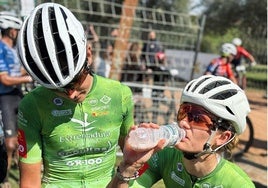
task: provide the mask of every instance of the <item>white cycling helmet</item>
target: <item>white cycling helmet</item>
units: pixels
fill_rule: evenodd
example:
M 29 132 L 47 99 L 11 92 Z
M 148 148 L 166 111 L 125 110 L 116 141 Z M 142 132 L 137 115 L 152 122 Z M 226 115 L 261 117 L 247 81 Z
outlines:
M 0 28 L 3 29 L 10 29 L 8 28 L 18 29 L 18 31 L 21 27 L 22 23 L 21 19 L 18 18 L 17 15 L 11 12 L 3 11 L 5 12 L 0 12 Z
M 232 41 L 233 44 L 237 46 L 241 46 L 242 44 L 242 40 L 239 38 L 234 38 Z
M 243 90 L 239 86 L 228 79 L 224 77 L 211 75 L 205 75 L 193 80 L 187 84 L 183 91 L 181 99 L 181 103 L 187 102 L 199 105 L 203 107 L 209 111 L 216 116 L 231 122 L 235 129 L 237 134 L 241 134 L 245 130 L 246 126 L 246 117 L 250 111 L 249 103 L 245 94 Z
M 236 45 L 234 45 L 230 43 L 225 43 L 221 46 L 221 50 L 220 51 L 222 56 L 227 57 L 231 55 L 231 54 L 235 56 L 237 54 L 237 50 L 235 46 Z
M 54 3 L 43 3 L 36 7 L 32 12 L 25 20 L 19 34 L 18 41 L 18 53 L 22 63 L 25 68 L 30 75 L 43 86 L 48 88 L 55 89 L 63 87 L 69 84 L 73 80 L 75 76 L 79 74 L 86 62 L 86 42 L 87 42 L 84 30 L 82 25 L 75 17 L 70 10 L 61 5 Z

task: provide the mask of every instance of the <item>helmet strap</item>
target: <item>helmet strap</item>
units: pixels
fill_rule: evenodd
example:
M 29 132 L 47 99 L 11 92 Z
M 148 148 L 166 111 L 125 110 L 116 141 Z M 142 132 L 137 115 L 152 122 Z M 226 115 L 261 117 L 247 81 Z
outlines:
M 212 133 L 205 144 L 204 143 L 203 150 L 204 151 L 197 153 L 189 153 L 185 152 L 183 153 L 185 158 L 189 160 L 196 159 L 201 156 L 206 154 L 210 154 L 215 153 L 215 149 L 214 151 L 211 147 L 211 143 L 210 145 L 212 139 L 213 139 L 218 129 L 216 126 L 216 130 L 212 130 Z

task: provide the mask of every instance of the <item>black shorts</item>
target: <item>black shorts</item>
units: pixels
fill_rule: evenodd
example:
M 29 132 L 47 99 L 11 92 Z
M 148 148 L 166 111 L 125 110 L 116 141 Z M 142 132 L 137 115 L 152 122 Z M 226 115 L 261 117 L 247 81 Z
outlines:
M 17 95 L 0 95 L 0 109 L 2 113 L 2 117 L 4 133 L 6 138 L 16 136 L 18 128 L 17 121 L 18 106 L 21 99 L 21 96 Z

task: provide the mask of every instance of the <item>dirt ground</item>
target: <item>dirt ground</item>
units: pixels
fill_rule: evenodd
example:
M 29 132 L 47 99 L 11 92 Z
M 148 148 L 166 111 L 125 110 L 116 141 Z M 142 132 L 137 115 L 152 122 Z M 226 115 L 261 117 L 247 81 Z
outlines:
M 265 91 L 259 90 L 254 90 L 248 89 L 246 92 L 250 104 L 251 110 L 249 116 L 253 124 L 254 130 L 254 140 L 253 145 L 246 154 L 241 157 L 236 159 L 236 163 L 243 169 L 247 172 L 254 182 L 257 188 L 262 188 L 267 187 L 267 100 L 265 96 L 267 97 Z

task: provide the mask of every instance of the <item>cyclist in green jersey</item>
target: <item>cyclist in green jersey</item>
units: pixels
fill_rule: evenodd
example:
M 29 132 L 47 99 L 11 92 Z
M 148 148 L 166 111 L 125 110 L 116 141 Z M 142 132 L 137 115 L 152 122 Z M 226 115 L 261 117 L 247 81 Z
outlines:
M 46 3 L 38 5 L 25 20 L 18 37 L 18 53 L 22 63 L 29 74 L 41 85 L 26 95 L 20 103 L 18 115 L 19 129 L 20 181 L 20 187 L 34 188 L 43 187 L 49 188 L 100 187 L 105 187 L 111 180 L 116 159 L 116 148 L 118 143 L 123 148 L 125 138 L 130 128 L 134 123 L 132 94 L 130 88 L 116 81 L 101 77 L 92 72 L 92 57 L 91 50 L 86 47 L 87 40 L 82 25 L 68 9 L 56 3 Z
M 159 141 L 157 146 L 147 151 L 139 152 L 132 150 L 127 140 L 124 149 L 124 157 L 117 170 L 117 174 L 113 179 L 109 186 L 113 188 L 118 187 L 150 187 L 162 178 L 166 187 L 171 188 L 187 188 L 191 187 L 198 188 L 213 188 L 211 187 L 232 188 L 242 187 L 245 188 L 253 188 L 254 184 L 243 170 L 235 164 L 222 157 L 222 152 L 230 152 L 237 141 L 237 135 L 241 134 L 244 130 L 246 125 L 246 116 L 251 111 L 245 94 L 240 87 L 228 79 L 223 77 L 210 75 L 205 75 L 193 80 L 187 84 L 182 93 L 181 102 L 177 117 L 178 125 L 186 131 L 186 137 L 179 142 L 177 142 L 173 148 L 167 147 L 162 150 L 165 140 L 163 139 Z M 159 128 L 158 125 L 151 123 L 146 123 L 139 126 Z M 129 180 L 136 179 L 134 182 Z M 142 173 L 147 168 L 143 175 Z

